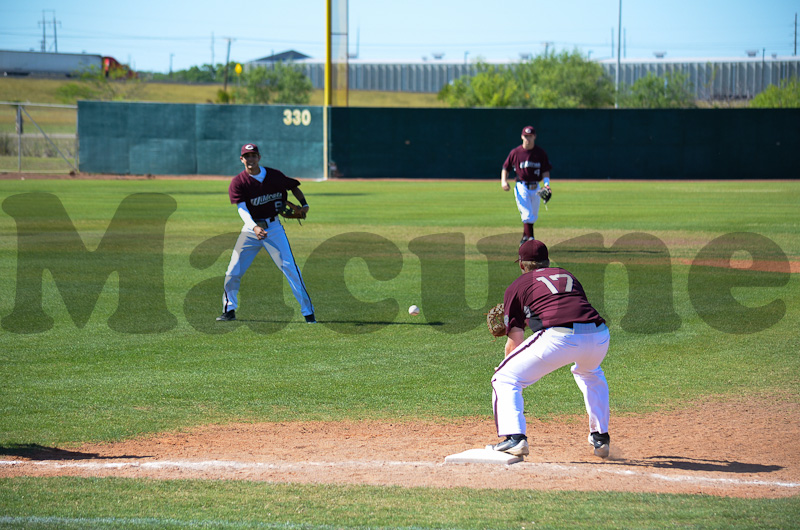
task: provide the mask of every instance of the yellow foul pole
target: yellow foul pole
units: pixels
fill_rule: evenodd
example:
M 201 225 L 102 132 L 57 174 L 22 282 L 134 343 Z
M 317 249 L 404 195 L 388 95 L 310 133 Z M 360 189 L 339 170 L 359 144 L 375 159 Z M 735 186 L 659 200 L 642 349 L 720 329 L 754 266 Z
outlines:
M 327 180 L 329 176 L 329 158 L 328 147 L 329 143 L 328 132 L 328 120 L 329 110 L 332 100 L 332 33 L 332 21 L 331 4 L 332 0 L 326 0 L 326 55 L 324 85 L 323 120 L 323 179 Z

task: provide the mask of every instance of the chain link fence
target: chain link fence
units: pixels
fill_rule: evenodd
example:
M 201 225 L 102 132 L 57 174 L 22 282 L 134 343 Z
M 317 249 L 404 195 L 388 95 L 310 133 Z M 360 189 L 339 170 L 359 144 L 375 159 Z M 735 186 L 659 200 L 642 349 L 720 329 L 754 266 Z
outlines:
M 33 173 L 76 174 L 78 169 L 77 106 L 11 102 L 0 102 L 0 173 Z

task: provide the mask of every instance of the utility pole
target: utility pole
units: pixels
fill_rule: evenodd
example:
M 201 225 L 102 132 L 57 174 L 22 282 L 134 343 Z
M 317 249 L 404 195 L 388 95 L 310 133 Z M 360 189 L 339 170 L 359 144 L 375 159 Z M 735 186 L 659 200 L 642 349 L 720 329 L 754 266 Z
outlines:
M 225 65 L 224 76 L 224 91 L 227 92 L 228 77 L 228 73 L 229 67 L 228 65 L 230 61 L 230 56 L 231 42 L 235 40 L 229 37 L 225 37 L 228 43 L 227 46 L 227 52 Z
M 214 36 L 214 32 L 212 32 L 211 35 L 211 66 L 213 70 L 215 66 L 215 48 L 214 50 L 215 45 Z
M 53 11 L 53 25 L 54 37 L 55 53 L 58 53 L 57 37 L 57 33 L 56 26 L 61 23 L 56 20 L 55 14 L 55 11 Z
M 42 45 L 41 52 L 47 52 L 46 37 L 46 26 L 51 23 L 47 21 L 46 16 L 47 12 L 53 12 L 53 18 L 52 22 L 54 33 L 54 40 L 55 52 L 58 53 L 57 40 L 57 25 L 61 23 L 56 20 L 55 10 L 43 10 L 43 16 L 42 21 L 38 23 L 42 26 L 43 32 Z
M 42 52 L 46 52 L 46 25 L 45 10 L 43 10 L 43 16 L 42 20 L 39 24 L 42 26 L 43 32 L 43 36 L 41 46 L 41 50 Z
M 798 16 L 796 12 L 795 14 L 794 35 L 794 47 L 793 56 L 797 56 L 797 20 Z
M 614 30 L 612 26 L 611 31 L 611 56 L 613 59 L 614 53 Z

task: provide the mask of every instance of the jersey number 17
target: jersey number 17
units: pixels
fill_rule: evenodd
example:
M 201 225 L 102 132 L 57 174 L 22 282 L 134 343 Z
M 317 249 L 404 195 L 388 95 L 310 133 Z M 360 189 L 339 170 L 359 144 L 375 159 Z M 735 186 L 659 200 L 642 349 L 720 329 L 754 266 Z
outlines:
M 564 292 L 571 292 L 573 285 L 573 279 L 571 275 L 565 274 L 555 274 L 548 277 L 544 276 L 536 277 L 536 280 L 544 283 L 553 294 L 558 294 L 559 292 L 558 288 L 553 282 L 557 282 L 561 277 L 566 279 L 564 290 L 560 292 Z M 554 280 L 552 282 L 549 280 Z

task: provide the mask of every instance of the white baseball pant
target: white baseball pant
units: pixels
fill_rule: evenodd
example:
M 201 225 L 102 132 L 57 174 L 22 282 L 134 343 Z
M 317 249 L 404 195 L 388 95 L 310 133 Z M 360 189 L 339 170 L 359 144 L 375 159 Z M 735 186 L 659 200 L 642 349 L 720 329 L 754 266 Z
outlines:
M 252 230 L 244 226 L 233 249 L 231 260 L 227 269 L 224 283 L 223 308 L 225 312 L 238 308 L 238 294 L 242 277 L 252 263 L 257 254 L 262 248 L 266 250 L 276 265 L 283 273 L 287 279 L 294 295 L 300 305 L 302 314 L 309 315 L 314 313 L 314 308 L 291 250 L 284 228 L 277 217 L 273 221 L 269 221 L 266 230 L 268 235 L 260 241 Z
M 605 324 L 573 324 L 573 328 L 556 327 L 544 329 L 533 334 L 507 356 L 497 368 L 492 380 L 493 396 L 493 408 L 498 437 L 526 433 L 522 390 L 551 372 L 570 363 L 574 363 L 571 369 L 575 381 L 583 395 L 586 410 L 589 416 L 590 432 L 608 433 L 609 415 L 609 391 L 604 373 L 600 365 L 607 353 L 610 339 L 609 330 Z
M 517 181 L 514 188 L 514 193 L 518 209 L 523 223 L 535 223 L 538 218 L 540 203 L 540 198 L 537 194 L 538 186 L 533 189 L 529 189 L 523 181 Z

